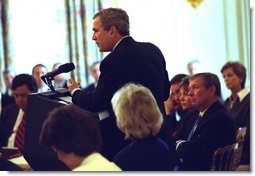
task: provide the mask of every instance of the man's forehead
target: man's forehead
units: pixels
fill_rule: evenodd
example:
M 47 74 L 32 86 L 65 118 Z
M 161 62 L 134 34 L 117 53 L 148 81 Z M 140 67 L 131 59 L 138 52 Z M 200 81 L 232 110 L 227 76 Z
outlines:
M 95 26 L 101 25 L 101 18 L 99 17 L 95 17 L 97 18 L 93 19 L 93 25 L 97 25 Z
M 192 85 L 199 85 L 203 84 L 203 80 L 202 77 L 199 77 L 195 78 L 191 80 L 190 81 L 189 86 Z

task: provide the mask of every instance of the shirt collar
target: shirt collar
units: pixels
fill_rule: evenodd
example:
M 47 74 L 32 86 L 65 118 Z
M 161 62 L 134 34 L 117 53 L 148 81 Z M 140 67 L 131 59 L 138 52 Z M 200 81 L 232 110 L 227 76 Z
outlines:
M 118 44 L 125 38 L 129 37 L 131 36 L 123 36 L 115 45 L 112 50 L 113 51 L 114 51 Z
M 244 99 L 249 92 L 249 90 L 245 88 L 241 90 L 237 93 L 237 95 L 239 98 L 240 102 Z
M 209 107 L 204 110 L 205 111 L 199 112 L 199 116 L 202 117 L 203 117 L 203 116 L 208 109 Z

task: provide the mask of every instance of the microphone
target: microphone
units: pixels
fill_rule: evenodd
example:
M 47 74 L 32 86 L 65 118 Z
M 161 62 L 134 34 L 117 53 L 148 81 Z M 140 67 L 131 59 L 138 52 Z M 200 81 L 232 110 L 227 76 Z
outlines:
M 56 75 L 63 73 L 66 73 L 71 71 L 75 69 L 75 67 L 73 63 L 68 63 L 61 65 L 58 67 L 59 68 L 55 70 L 47 73 L 45 75 L 41 76 L 41 79 L 44 80 L 45 78 L 49 78 L 53 79 Z

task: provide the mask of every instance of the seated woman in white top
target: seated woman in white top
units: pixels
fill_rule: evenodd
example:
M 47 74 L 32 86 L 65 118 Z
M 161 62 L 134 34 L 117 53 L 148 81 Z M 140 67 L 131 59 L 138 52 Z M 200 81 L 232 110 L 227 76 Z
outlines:
M 40 137 L 40 142 L 47 146 L 51 146 L 56 153 L 58 157 L 58 159 L 65 163 L 72 171 L 122 171 L 119 167 L 105 158 L 99 153 L 102 143 L 101 137 L 98 124 L 96 120 L 96 116 L 90 112 L 79 108 L 78 106 L 72 105 L 59 107 L 53 110 L 45 121 L 43 125 Z

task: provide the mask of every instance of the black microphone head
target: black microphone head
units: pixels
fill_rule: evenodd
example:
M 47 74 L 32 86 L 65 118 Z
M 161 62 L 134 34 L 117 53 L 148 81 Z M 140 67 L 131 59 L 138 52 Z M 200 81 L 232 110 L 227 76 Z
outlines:
M 73 63 L 65 63 L 67 64 L 60 65 L 58 68 L 59 71 L 65 73 L 66 73 L 75 69 L 75 67 Z

